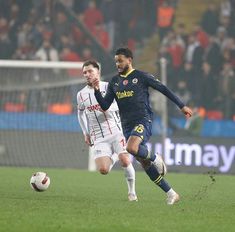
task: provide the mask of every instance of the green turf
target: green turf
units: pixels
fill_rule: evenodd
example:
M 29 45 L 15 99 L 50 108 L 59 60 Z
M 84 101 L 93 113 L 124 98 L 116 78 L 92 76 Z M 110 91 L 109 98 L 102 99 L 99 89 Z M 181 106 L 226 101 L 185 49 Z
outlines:
M 184 174 L 168 174 L 167 179 L 181 195 L 181 201 L 177 205 L 171 206 L 166 205 L 164 193 L 158 188 L 153 185 L 143 172 L 137 172 L 137 191 L 140 202 L 127 202 L 126 184 L 121 171 L 112 171 L 108 176 L 102 176 L 97 173 L 91 173 L 84 171 L 65 169 L 40 169 L 18 168 L 0 168 L 0 231 L 6 232 L 15 231 L 19 232 L 38 231 L 66 231 L 71 232 L 75 231 L 98 232 L 158 232 L 187 232 L 210 231 L 214 232 L 229 231 L 235 231 L 234 227 L 235 215 L 235 202 L 234 198 L 235 188 L 235 176 L 216 175 L 214 178 L 204 174 L 200 175 Z M 46 171 L 51 178 L 51 186 L 46 192 L 40 193 L 33 191 L 29 185 L 29 180 L 32 173 L 39 170 Z

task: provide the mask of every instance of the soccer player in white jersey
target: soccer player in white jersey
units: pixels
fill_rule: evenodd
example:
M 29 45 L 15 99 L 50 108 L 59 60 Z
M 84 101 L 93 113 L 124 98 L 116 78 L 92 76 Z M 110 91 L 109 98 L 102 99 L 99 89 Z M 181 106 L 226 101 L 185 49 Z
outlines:
M 92 146 L 94 145 L 94 157 L 96 166 L 100 173 L 104 175 L 108 174 L 111 169 L 117 160 L 119 160 L 124 171 L 128 189 L 128 201 L 138 201 L 135 189 L 135 171 L 130 160 L 129 154 L 126 150 L 126 142 L 121 127 L 118 109 L 118 107 L 115 101 L 113 102 L 111 107 L 107 111 L 103 111 L 99 105 L 94 95 L 94 90 L 91 85 L 92 81 L 96 78 L 100 78 L 100 68 L 98 63 L 92 60 L 88 60 L 83 65 L 82 72 L 83 70 L 83 75 L 87 80 L 87 85 L 82 90 L 77 93 L 78 115 L 78 120 L 83 132 L 85 141 L 87 145 Z M 100 81 L 102 94 L 105 94 L 108 83 Z

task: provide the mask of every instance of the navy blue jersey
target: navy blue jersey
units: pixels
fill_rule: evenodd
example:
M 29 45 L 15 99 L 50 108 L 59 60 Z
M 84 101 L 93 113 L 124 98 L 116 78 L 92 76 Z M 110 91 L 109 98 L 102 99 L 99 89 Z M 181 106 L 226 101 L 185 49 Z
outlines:
M 151 87 L 159 91 L 170 99 L 181 109 L 184 105 L 178 97 L 170 90 L 157 79 L 153 76 L 147 73 L 135 69 L 124 75 L 117 75 L 113 77 L 109 83 L 106 94 L 104 98 L 100 92 L 101 91 L 95 91 L 95 95 L 98 102 L 103 110 L 107 110 L 115 98 L 118 105 L 122 124 L 124 125 L 131 124 L 134 122 L 142 120 L 152 120 L 153 113 L 150 106 L 148 89 Z

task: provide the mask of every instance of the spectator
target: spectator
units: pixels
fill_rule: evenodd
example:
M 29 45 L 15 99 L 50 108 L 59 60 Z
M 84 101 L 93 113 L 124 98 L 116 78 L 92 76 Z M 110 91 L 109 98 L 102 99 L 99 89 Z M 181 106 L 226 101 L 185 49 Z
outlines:
M 225 1 L 221 2 L 220 7 L 220 16 L 222 17 L 226 16 L 224 17 L 230 17 L 232 13 L 232 8 L 230 0 L 223 0 Z
M 20 24 L 21 24 L 19 14 L 19 6 L 17 4 L 13 4 L 11 7 L 10 12 L 10 16 L 8 20 L 9 30 L 9 38 L 12 43 L 14 51 L 17 47 L 17 36 L 16 31 L 18 31 Z
M 175 11 L 175 9 L 169 5 L 167 1 L 164 1 L 157 9 L 157 26 L 159 30 L 159 34 L 160 40 L 161 42 L 163 38 L 164 38 L 168 31 L 171 30 L 173 23 Z
M 200 70 L 201 68 L 203 53 L 203 49 L 200 45 L 200 44 L 197 40 L 195 35 L 191 34 L 188 38 L 188 45 L 186 49 L 185 56 L 185 60 L 187 63 L 191 63 L 193 69 L 196 70 Z
M 216 41 L 217 43 L 220 47 L 220 51 L 223 52 L 223 51 L 227 46 L 229 42 L 229 39 L 227 35 L 226 30 L 224 27 L 220 26 L 221 27 L 218 27 L 216 35 Z
M 30 60 L 34 59 L 35 53 L 35 48 L 31 42 L 29 40 L 25 45 L 21 45 L 23 46 L 17 48 L 12 56 L 13 59 L 20 60 Z
M 57 61 L 59 60 L 59 56 L 57 50 L 51 45 L 50 41 L 46 40 L 44 40 L 43 43 L 43 45 L 36 51 L 35 58 L 39 60 L 46 61 Z
M 54 28 L 54 33 L 53 42 L 54 40 L 56 45 L 57 39 L 58 41 L 60 37 L 64 35 L 69 35 L 71 32 L 71 25 L 68 20 L 66 16 L 63 12 L 60 11 L 56 13 L 56 18 Z
M 184 48 L 185 50 L 187 42 L 188 38 L 188 36 L 185 29 L 185 24 L 183 23 L 179 23 L 181 24 L 178 24 L 176 31 L 176 37 L 178 44 L 179 44 L 183 47 L 181 48 Z
M 104 20 L 102 12 L 96 7 L 96 2 L 94 1 L 89 1 L 89 3 L 88 7 L 85 11 L 82 17 L 83 17 L 83 21 L 87 28 L 92 32 L 97 24 L 101 24 L 104 23 Z
M 218 94 L 216 98 L 216 103 L 220 106 L 217 108 L 223 112 L 224 112 L 225 117 L 228 118 L 232 119 L 232 118 L 235 114 L 235 75 L 234 70 L 229 62 L 225 62 L 218 81 Z
M 223 16 L 222 18 L 221 16 L 220 22 L 221 26 L 223 26 L 226 30 L 227 33 L 229 37 L 234 37 L 235 35 L 234 23 L 231 21 L 231 17 L 227 16 Z
M 191 63 L 189 63 L 185 62 L 181 70 L 180 71 L 179 76 L 179 80 L 185 81 L 187 84 L 188 89 L 190 92 L 194 102 L 198 103 L 199 101 L 201 89 L 200 91 L 200 81 L 199 76 L 200 78 L 199 71 L 194 69 Z
M 171 42 L 170 46 L 168 47 L 168 51 L 172 58 L 173 64 L 173 69 L 174 75 L 171 80 L 173 81 L 173 87 L 176 87 L 176 85 L 178 81 L 180 69 L 181 69 L 183 62 L 184 49 L 177 43 L 176 39 L 173 39 Z
M 200 101 L 200 105 L 206 108 L 207 109 L 211 110 L 215 108 L 215 100 L 217 93 L 217 86 L 215 78 L 215 76 L 212 72 L 210 64 L 206 62 L 204 62 L 202 66 L 202 78 L 200 83 L 201 95 Z M 212 89 L 213 87 L 213 91 Z
M 213 73 L 218 73 L 221 69 L 222 58 L 221 57 L 220 48 L 216 41 L 216 37 L 214 36 L 210 36 L 209 39 L 209 44 L 205 51 L 204 56 L 204 61 L 205 61 L 210 64 L 211 68 Z
M 92 32 L 94 36 L 105 50 L 108 51 L 110 50 L 108 50 L 110 47 L 110 43 L 109 34 L 105 31 L 104 26 L 103 24 L 97 24 L 94 28 Z
M 167 59 L 166 60 L 167 74 L 170 81 L 170 85 L 172 83 L 171 79 L 174 78 L 173 67 L 173 62 L 172 57 L 168 51 L 168 48 L 165 46 L 161 46 L 159 50 L 158 60 L 160 61 L 162 57 L 163 58 Z M 158 70 L 160 73 L 160 62 L 157 63 L 158 65 Z
M 9 28 L 7 20 L 4 18 L 0 18 L 0 59 L 10 59 L 13 53 L 13 45 L 9 38 Z
M 205 32 L 206 32 L 210 35 L 215 35 L 217 28 L 219 24 L 219 18 L 217 9 L 215 3 L 214 3 L 211 1 L 207 8 L 207 9 L 204 13 L 202 17 L 201 25 Z
M 199 24 L 197 24 L 194 26 L 194 30 L 193 31 L 196 37 L 197 41 L 199 41 L 200 44 L 203 49 L 204 49 L 208 46 L 209 40 L 207 33 L 203 30 Z
M 73 50 L 74 51 L 76 51 L 77 50 L 75 44 L 75 43 L 71 34 L 67 34 L 69 35 L 61 35 L 58 42 L 57 43 L 57 49 L 60 51 L 64 50 L 62 49 L 65 48 L 69 48 Z
M 172 40 L 176 38 L 176 35 L 174 30 L 172 29 L 168 31 L 164 37 L 161 42 L 161 45 L 169 47 L 171 43 Z

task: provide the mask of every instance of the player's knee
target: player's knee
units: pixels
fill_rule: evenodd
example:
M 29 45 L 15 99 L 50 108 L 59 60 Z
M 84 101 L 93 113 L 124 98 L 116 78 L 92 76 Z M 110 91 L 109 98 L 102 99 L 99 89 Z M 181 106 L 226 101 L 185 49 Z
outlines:
M 128 152 L 133 155 L 137 155 L 138 151 L 138 147 L 131 145 L 127 145 L 126 149 L 127 151 Z
M 109 172 L 109 168 L 107 167 L 100 167 L 99 170 L 100 174 L 105 175 L 107 175 Z
M 130 162 L 131 164 L 130 159 L 128 154 L 120 154 L 119 157 L 120 162 L 122 167 L 126 167 L 129 166 Z

